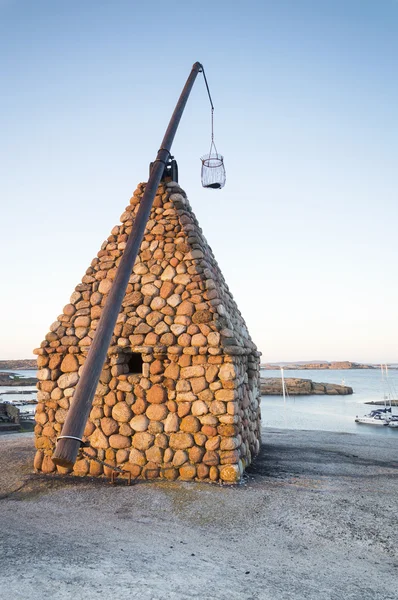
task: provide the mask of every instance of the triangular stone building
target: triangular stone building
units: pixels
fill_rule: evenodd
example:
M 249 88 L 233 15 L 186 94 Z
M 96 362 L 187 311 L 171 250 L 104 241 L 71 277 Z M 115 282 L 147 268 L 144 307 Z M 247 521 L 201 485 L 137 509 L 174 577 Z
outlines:
M 133 269 L 84 434 L 91 446 L 84 450 L 94 458 L 81 457 L 77 460 L 73 473 L 80 475 L 101 476 L 110 472 L 96 458 L 129 471 L 134 477 L 237 482 L 260 447 L 260 409 L 259 368 L 260 356 L 190 206 L 185 193 L 175 182 L 159 185 L 136 264 Z M 121 219 L 121 224 L 114 227 L 60 315 L 38 350 L 38 401 L 35 432 L 36 444 L 35 469 L 47 473 L 66 470 L 53 464 L 51 458 L 91 343 L 146 185 L 140 183 Z

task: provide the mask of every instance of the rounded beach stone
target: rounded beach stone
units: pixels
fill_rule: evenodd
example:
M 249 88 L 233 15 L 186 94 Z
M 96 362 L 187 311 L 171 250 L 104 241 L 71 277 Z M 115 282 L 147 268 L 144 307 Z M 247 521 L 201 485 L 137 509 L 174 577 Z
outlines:
M 226 407 L 225 403 L 219 400 L 214 400 L 210 405 L 210 412 L 214 415 L 218 415 L 225 414 L 226 412 Z
M 208 310 L 197 310 L 193 315 L 192 319 L 193 323 L 197 324 L 201 324 L 208 323 L 213 320 L 213 314 Z
M 106 449 L 110 446 L 109 445 L 108 439 L 101 430 L 97 428 L 94 432 L 90 437 L 90 443 L 92 447 L 99 449 Z
M 208 383 L 205 378 L 206 377 L 196 377 L 191 379 L 191 384 L 192 390 L 194 394 L 197 394 L 201 392 L 208 387 Z
M 220 334 L 217 332 L 212 332 L 208 334 L 207 339 L 208 345 L 212 347 L 218 347 L 220 344 Z
M 101 419 L 101 428 L 105 435 L 109 436 L 113 434 L 118 430 L 119 426 L 117 422 L 112 418 L 108 417 L 105 417 Z
M 179 449 L 186 449 L 192 447 L 194 444 L 194 440 L 191 434 L 183 432 L 178 432 L 176 433 L 171 433 L 170 438 L 169 444 L 171 448 L 176 450 Z
M 35 470 L 40 471 L 43 460 L 44 454 L 42 450 L 37 450 L 34 460 L 34 465 L 33 465 Z
M 220 389 L 215 391 L 215 396 L 216 400 L 220 401 L 220 400 L 225 402 L 232 401 L 235 399 L 236 394 L 234 389 Z
M 82 460 L 77 460 L 73 468 L 73 474 L 77 475 L 78 476 L 84 476 L 88 474 L 89 470 L 89 461 L 86 459 L 80 459 Z
M 132 417 L 133 414 L 131 409 L 126 402 L 119 402 L 113 407 L 112 412 L 112 416 L 116 421 L 124 423 L 128 422 Z
M 160 404 L 167 401 L 167 392 L 165 388 L 160 385 L 154 385 L 148 390 L 147 395 L 147 401 L 150 403 L 156 404 Z
M 207 451 L 214 451 L 220 448 L 221 437 L 218 435 L 208 439 L 206 442 L 205 447 Z
M 121 464 L 127 461 L 129 457 L 129 451 L 125 449 L 119 449 L 116 454 L 116 462 L 117 464 Z
M 62 423 L 61 424 L 65 422 L 67 414 L 68 411 L 64 409 L 58 409 L 55 413 L 55 419 L 58 423 Z
M 198 478 L 203 479 L 207 478 L 209 475 L 209 470 L 210 470 L 208 466 L 202 463 L 197 466 L 197 474 Z
M 181 368 L 181 377 L 184 379 L 188 379 L 196 377 L 201 377 L 204 375 L 205 371 L 203 366 L 199 365 L 194 365 L 196 366 L 185 367 Z
M 40 369 L 37 373 L 37 379 L 40 381 L 50 380 L 51 378 L 51 370 L 48 368 L 42 368 L 44 369 Z
M 147 462 L 145 455 L 142 451 L 138 450 L 135 448 L 133 448 L 130 453 L 129 458 L 129 462 L 140 466 L 144 466 Z
M 182 450 L 177 450 L 174 455 L 172 462 L 174 467 L 179 467 L 181 466 L 188 461 L 188 455 L 186 451 Z
M 152 445 L 155 438 L 155 436 L 147 432 L 139 432 L 134 435 L 132 439 L 132 443 L 134 447 L 140 450 L 146 450 Z
M 171 265 L 167 266 L 160 277 L 161 280 L 164 281 L 172 281 L 177 272 L 175 270 Z
M 206 403 L 201 400 L 197 400 L 192 403 L 192 414 L 195 416 L 200 416 L 204 415 L 208 413 L 208 407 Z
M 218 465 L 220 461 L 218 453 L 214 451 L 208 451 L 204 454 L 203 459 L 203 463 L 204 463 L 209 466 L 214 466 Z
M 220 468 L 220 478 L 224 481 L 231 483 L 235 483 L 239 481 L 241 476 L 240 471 L 238 465 L 234 464 L 235 465 L 226 465 Z
M 42 472 L 48 474 L 54 472 L 56 469 L 56 467 L 50 456 L 46 455 L 44 455 L 41 467 Z
M 99 285 L 98 291 L 102 294 L 107 294 L 112 286 L 112 281 L 109 279 L 102 279 Z
M 226 363 L 222 365 L 221 366 L 219 370 L 219 379 L 223 381 L 230 381 L 236 378 L 236 373 L 234 365 L 230 363 Z
M 148 427 L 149 423 L 149 420 L 146 415 L 142 414 L 139 414 L 132 418 L 130 422 L 130 426 L 134 431 L 139 432 L 146 431 Z
M 187 300 L 184 300 L 177 308 L 177 314 L 179 315 L 183 315 L 192 316 L 195 310 L 195 307 L 193 303 Z
M 201 333 L 197 333 L 197 334 L 192 335 L 192 339 L 191 342 L 192 346 L 196 347 L 200 347 L 205 346 L 207 342 L 207 338 Z
M 138 398 L 131 407 L 134 414 L 139 415 L 143 414 L 146 410 L 147 404 L 144 398 Z
M 166 378 L 170 378 L 174 380 L 177 380 L 179 376 L 180 368 L 177 363 L 172 362 L 164 371 L 164 375 Z
M 183 418 L 181 422 L 180 427 L 181 431 L 183 431 L 189 433 L 194 433 L 198 432 L 201 428 L 201 424 L 198 418 L 192 415 L 188 415 Z
M 200 463 L 205 453 L 205 449 L 202 447 L 197 446 L 193 446 L 193 447 L 189 449 L 189 459 L 191 463 Z
M 147 408 L 146 412 L 146 416 L 151 420 L 156 421 L 161 421 L 166 418 L 168 411 L 168 410 L 165 404 L 152 404 Z
M 111 447 L 115 449 L 119 449 L 128 448 L 131 444 L 131 439 L 127 437 L 120 434 L 114 434 L 109 437 L 109 443 Z
M 63 313 L 67 316 L 72 316 L 75 314 L 76 310 L 75 306 L 72 304 L 67 304 L 63 309 Z
M 147 461 L 159 464 L 161 464 L 163 460 L 163 455 L 164 451 L 163 449 L 159 447 L 154 445 L 154 446 L 150 447 L 145 453 Z
M 185 464 L 179 469 L 180 477 L 181 479 L 186 480 L 191 480 L 195 478 L 196 474 L 196 468 L 194 465 L 190 464 Z
M 210 467 L 209 475 L 211 481 L 217 481 L 219 478 L 219 471 L 217 467 L 213 465 L 213 466 Z
M 79 364 L 77 359 L 75 355 L 71 354 L 67 354 L 62 361 L 61 366 L 60 368 L 63 373 L 73 372 L 78 371 L 79 367 Z
M 76 385 L 79 379 L 79 376 L 77 372 L 69 372 L 71 373 L 66 373 L 60 377 L 59 378 L 57 383 L 59 388 L 64 389 L 71 387 Z
M 142 286 L 141 291 L 144 296 L 150 296 L 148 297 L 159 295 L 159 290 L 154 284 L 150 283 L 149 283 Z
M 73 324 L 75 328 L 80 327 L 84 328 L 89 327 L 91 321 L 89 317 L 87 316 L 77 316 Z
M 173 481 L 177 479 L 179 475 L 179 473 L 178 469 L 174 468 L 165 468 L 163 471 L 163 475 L 165 478 L 165 479 Z
M 180 421 L 178 415 L 175 413 L 169 413 L 167 416 L 164 426 L 164 431 L 167 433 L 173 433 L 178 431 L 179 427 L 179 423 Z

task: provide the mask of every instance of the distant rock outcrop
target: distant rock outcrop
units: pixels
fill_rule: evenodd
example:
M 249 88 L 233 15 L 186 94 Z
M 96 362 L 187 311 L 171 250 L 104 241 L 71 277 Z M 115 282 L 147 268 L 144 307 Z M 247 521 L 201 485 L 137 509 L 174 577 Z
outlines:
M 14 387 L 17 386 L 35 386 L 37 382 L 37 378 L 29 377 L 19 377 L 13 373 L 4 373 L 0 372 L 0 386 L 10 386 Z
M 324 361 L 319 361 L 313 362 L 304 363 L 306 362 L 288 363 L 263 363 L 260 368 L 267 370 L 274 370 L 282 368 L 289 370 L 323 370 L 327 369 L 334 370 L 363 369 L 372 369 L 379 368 L 379 365 L 358 363 L 349 361 L 334 361 L 330 362 Z
M 0 360 L 0 370 L 4 369 L 9 370 L 37 370 L 37 363 L 36 359 L 12 359 L 10 360 Z
M 348 395 L 353 393 L 353 389 L 348 386 L 331 383 L 317 383 L 309 379 L 293 378 L 285 378 L 285 383 L 288 394 L 293 396 L 302 395 Z M 282 378 L 261 378 L 261 395 L 282 395 Z

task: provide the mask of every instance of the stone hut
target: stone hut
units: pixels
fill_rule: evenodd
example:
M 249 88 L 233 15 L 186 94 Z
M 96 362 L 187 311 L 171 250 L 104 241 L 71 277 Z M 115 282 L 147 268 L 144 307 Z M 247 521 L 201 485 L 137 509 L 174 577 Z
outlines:
M 133 269 L 83 437 L 91 446 L 84 450 L 93 458 L 79 457 L 72 472 L 78 475 L 109 476 L 109 469 L 94 458 L 131 472 L 133 477 L 238 482 L 260 447 L 260 393 L 259 378 L 260 356 L 184 192 L 176 182 L 159 185 L 139 254 Z M 57 437 L 60 433 L 106 300 L 146 185 L 140 183 L 121 218 L 121 224 L 115 226 L 73 293 L 62 313 L 52 325 L 40 347 L 34 351 L 38 356 L 38 400 L 35 431 L 36 454 L 34 464 L 37 471 L 48 473 L 67 470 L 55 466 L 51 458 Z

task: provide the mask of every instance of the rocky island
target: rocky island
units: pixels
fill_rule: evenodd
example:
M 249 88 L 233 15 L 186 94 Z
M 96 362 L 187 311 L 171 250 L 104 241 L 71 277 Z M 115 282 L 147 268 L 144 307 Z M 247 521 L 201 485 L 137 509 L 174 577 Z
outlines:
M 348 386 L 331 383 L 317 383 L 309 379 L 293 378 L 284 378 L 287 393 L 292 396 L 305 395 L 346 395 L 353 394 L 353 388 Z M 282 378 L 261 378 L 261 395 L 282 395 Z
M 11 359 L 9 360 L 0 360 L 0 371 L 3 369 L 15 371 L 14 370 L 37 370 L 37 363 L 36 359 Z
M 361 369 L 373 369 L 380 368 L 380 365 L 359 363 L 348 361 L 323 361 L 303 362 L 297 361 L 299 362 L 287 363 L 265 363 L 261 364 L 261 369 L 266 370 L 276 370 L 282 368 L 289 370 L 327 370 L 325 369 L 336 370 Z
M 38 380 L 34 377 L 20 377 L 15 373 L 10 373 L 0 372 L 0 386 L 13 386 L 11 387 L 20 386 L 35 386 Z

